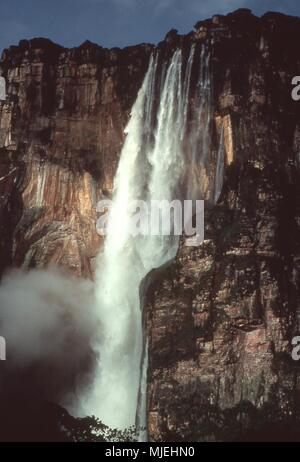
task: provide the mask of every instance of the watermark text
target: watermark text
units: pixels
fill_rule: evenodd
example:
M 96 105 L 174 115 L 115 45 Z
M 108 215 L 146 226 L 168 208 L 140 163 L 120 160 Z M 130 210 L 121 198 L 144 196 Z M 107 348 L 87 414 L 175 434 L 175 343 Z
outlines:
M 127 234 L 134 237 L 139 236 L 176 236 L 185 235 L 185 245 L 190 246 L 199 246 L 204 239 L 204 200 L 198 200 L 195 201 L 187 200 L 182 201 L 178 200 L 169 201 L 165 200 L 152 200 L 148 202 L 140 200 L 134 200 L 127 206 L 126 215 L 122 214 L 123 218 L 119 220 L 120 232 L 122 232 L 122 228 L 126 227 Z M 113 201 L 107 199 L 103 199 L 97 205 L 97 212 L 101 215 L 98 219 L 96 228 L 99 235 L 104 236 L 108 233 L 111 218 L 117 223 L 118 219 L 121 214 L 119 209 L 115 207 Z M 126 223 L 124 223 L 124 216 L 126 216 Z

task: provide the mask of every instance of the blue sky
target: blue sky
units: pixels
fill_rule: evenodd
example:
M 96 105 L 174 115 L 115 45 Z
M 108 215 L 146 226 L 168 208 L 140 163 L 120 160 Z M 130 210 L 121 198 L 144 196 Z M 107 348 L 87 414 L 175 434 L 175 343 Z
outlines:
M 262 14 L 267 11 L 279 11 L 293 15 L 300 15 L 300 0 L 174 0 L 0 0 L 0 50 L 12 44 L 17 44 L 20 39 L 36 37 L 47 37 L 65 46 L 77 46 L 87 39 L 107 47 L 118 46 L 122 47 L 142 42 L 149 42 L 156 43 L 162 39 L 167 31 L 174 27 L 182 33 L 192 30 L 194 24 L 200 19 L 204 19 L 216 13 L 225 13 L 241 7 L 250 8 L 256 14 Z

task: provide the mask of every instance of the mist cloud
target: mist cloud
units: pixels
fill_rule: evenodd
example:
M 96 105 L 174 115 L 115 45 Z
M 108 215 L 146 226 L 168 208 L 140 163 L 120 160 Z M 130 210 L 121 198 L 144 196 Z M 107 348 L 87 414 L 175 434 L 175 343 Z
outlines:
M 0 379 L 0 391 L 19 387 L 31 394 L 38 393 L 41 397 L 52 400 L 65 401 L 70 394 L 75 394 L 84 384 L 88 384 L 91 379 L 96 360 L 92 345 L 98 335 L 99 327 L 93 306 L 93 282 L 67 276 L 55 270 L 34 270 L 27 273 L 16 270 L 3 277 L 0 287 L 0 335 L 6 338 L 7 358 L 4 365 L 1 361 L 2 373 Z M 19 393 L 20 389 L 13 392 Z

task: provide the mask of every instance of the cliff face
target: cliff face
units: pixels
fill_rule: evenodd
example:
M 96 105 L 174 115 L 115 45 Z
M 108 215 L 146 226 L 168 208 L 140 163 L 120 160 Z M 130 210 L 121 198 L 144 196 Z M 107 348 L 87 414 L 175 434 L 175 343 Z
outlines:
M 300 56 L 297 47 L 300 37 L 300 20 L 270 13 L 259 19 L 245 9 L 224 17 L 220 15 L 197 24 L 194 32 L 182 37 L 172 30 L 158 47 L 168 56 L 178 45 L 187 50 L 191 43 L 210 40 L 214 127 L 224 130 L 225 167 L 223 191 L 217 205 L 206 209 L 205 242 L 199 247 L 186 247 L 183 238 L 175 261 L 169 266 L 151 274 L 145 307 L 149 339 L 148 408 L 149 435 L 151 440 L 220 440 L 237 439 L 261 425 L 261 432 L 272 424 L 285 429 L 298 418 L 299 401 L 298 368 L 290 356 L 290 340 L 298 330 L 297 315 L 299 308 L 299 232 L 300 104 L 291 99 L 291 79 L 300 73 Z M 43 39 L 36 39 L 5 51 L 1 63 L 8 85 L 8 99 L 0 104 L 0 271 L 10 266 L 43 267 L 55 262 L 78 275 L 92 277 L 94 257 L 101 242 L 95 231 L 97 199 L 110 194 L 119 154 L 124 140 L 123 130 L 147 67 L 152 46 L 142 45 L 121 50 L 109 50 L 87 43 L 76 49 L 67 50 Z
M 124 138 L 124 130 L 132 106 L 148 65 L 150 46 L 144 45 L 125 49 L 106 50 L 88 42 L 76 49 L 67 50 L 44 39 L 35 39 L 4 51 L 1 64 L 7 83 L 8 100 L 0 103 L 0 188 L 1 202 L 0 209 L 1 237 L 0 258 L 2 271 L 6 266 L 43 267 L 52 264 L 59 265 L 76 274 L 91 278 L 93 271 L 93 260 L 101 242 L 96 232 L 96 203 L 104 195 L 110 195 L 119 155 Z
M 152 440 L 177 441 L 257 439 L 272 438 L 277 439 L 299 437 L 299 366 L 290 358 L 291 338 L 298 332 L 299 296 L 299 122 L 299 106 L 291 99 L 291 79 L 300 72 L 300 57 L 295 47 L 300 34 L 300 22 L 280 15 L 270 14 L 259 20 L 246 12 L 198 24 L 198 34 L 213 36 L 213 72 L 215 116 L 223 117 L 227 152 L 227 161 L 223 191 L 216 207 L 206 210 L 204 243 L 198 248 L 185 246 L 183 238 L 176 260 L 166 268 L 150 275 L 151 283 L 148 290 L 146 307 L 149 338 L 149 386 L 148 411 L 149 432 Z

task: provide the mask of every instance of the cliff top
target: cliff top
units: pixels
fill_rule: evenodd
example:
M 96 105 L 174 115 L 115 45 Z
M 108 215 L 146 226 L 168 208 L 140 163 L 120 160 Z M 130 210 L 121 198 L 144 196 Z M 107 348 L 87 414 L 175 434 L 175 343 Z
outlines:
M 145 48 L 154 48 L 155 45 L 146 43 L 120 48 L 117 47 L 108 49 L 87 40 L 77 47 L 67 48 L 53 42 L 49 39 L 40 37 L 27 40 L 21 40 L 18 45 L 13 45 L 3 51 L 0 63 L 10 66 L 14 66 L 26 61 L 35 61 L 53 63 L 67 59 L 81 63 L 90 62 L 105 62 L 106 60 L 112 62 L 130 54 L 137 54 Z M 163 41 L 156 46 L 160 47 L 165 43 L 175 44 L 180 40 L 191 38 L 197 39 L 201 33 L 206 32 L 213 34 L 228 30 L 232 33 L 254 34 L 258 29 L 262 31 L 267 30 L 275 30 L 280 33 L 283 39 L 296 33 L 300 40 L 300 18 L 277 12 L 268 12 L 260 17 L 254 15 L 250 9 L 245 8 L 241 8 L 225 15 L 215 15 L 208 19 L 198 21 L 194 26 L 194 30 L 187 34 L 179 34 L 176 29 L 170 30 L 166 35 Z

